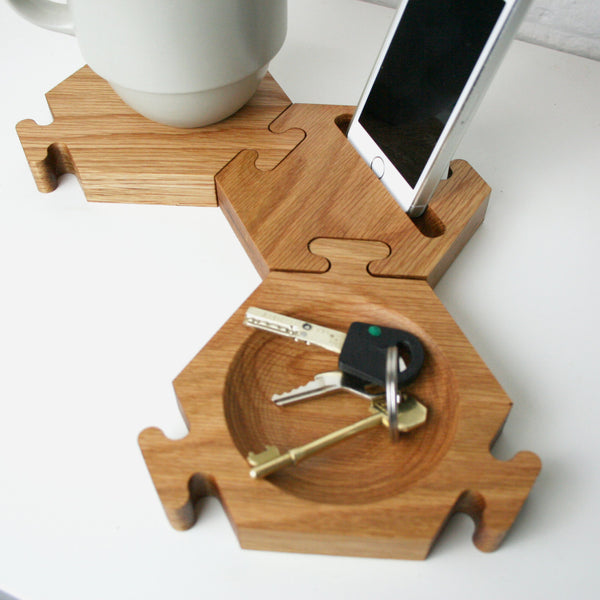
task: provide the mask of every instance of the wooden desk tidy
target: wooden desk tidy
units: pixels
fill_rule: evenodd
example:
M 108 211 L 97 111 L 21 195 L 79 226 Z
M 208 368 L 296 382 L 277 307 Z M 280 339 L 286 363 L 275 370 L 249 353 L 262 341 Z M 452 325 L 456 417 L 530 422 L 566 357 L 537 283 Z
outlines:
M 67 81 L 47 96 L 62 105 L 53 125 L 41 128 L 29 122 L 19 125 L 19 133 L 40 189 L 51 190 L 60 171 L 76 172 L 91 200 L 204 204 L 214 203 L 213 178 L 219 203 L 263 277 L 262 283 L 173 382 L 190 433 L 182 440 L 170 440 L 154 427 L 140 433 L 139 442 L 162 504 L 173 526 L 181 530 L 194 525 L 199 500 L 208 494 L 219 497 L 244 548 L 398 558 L 425 558 L 451 514 L 464 511 L 475 520 L 474 543 L 483 551 L 497 548 L 520 510 L 541 467 L 537 455 L 523 451 L 509 461 L 494 460 L 489 451 L 512 407 L 509 399 L 431 289 L 483 219 L 490 189 L 465 161 L 453 162 L 453 176 L 440 185 L 427 215 L 416 223 L 403 213 L 348 144 L 341 129 L 351 108 L 291 104 L 272 79 L 267 79 L 268 101 L 260 90 L 248 110 L 217 126 L 182 134 L 147 122 L 129 111 L 88 69 Z M 426 424 L 393 444 L 382 426 L 365 432 L 264 480 L 251 480 L 246 455 L 273 444 L 287 450 L 366 416 L 367 401 L 343 392 L 284 408 L 273 405 L 269 396 L 305 383 L 317 373 L 337 368 L 334 354 L 244 326 L 243 317 L 250 304 L 343 330 L 355 319 L 405 329 L 420 337 L 427 352 L 422 374 L 409 388 L 430 411 Z M 155 154 L 172 156 L 163 170 L 165 184 L 150 192 L 129 185 L 132 167 L 146 155 L 150 140 Z M 121 135 L 118 150 L 93 152 L 93 139 L 108 140 L 117 126 Z M 73 101 L 91 85 L 98 95 L 87 106 Z M 219 161 L 200 160 L 191 150 L 202 146 L 202 156 L 220 155 Z M 117 186 L 108 185 L 116 168 L 122 169 Z M 205 171 L 200 179 L 187 177 L 196 167 Z

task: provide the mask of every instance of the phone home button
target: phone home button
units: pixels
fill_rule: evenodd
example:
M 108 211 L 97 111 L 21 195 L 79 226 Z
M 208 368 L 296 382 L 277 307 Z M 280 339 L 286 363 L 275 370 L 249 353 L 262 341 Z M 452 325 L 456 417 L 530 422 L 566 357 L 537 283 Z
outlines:
M 370 166 L 372 170 L 379 179 L 381 179 L 385 172 L 385 166 L 384 162 L 382 158 L 377 156 L 372 159 Z

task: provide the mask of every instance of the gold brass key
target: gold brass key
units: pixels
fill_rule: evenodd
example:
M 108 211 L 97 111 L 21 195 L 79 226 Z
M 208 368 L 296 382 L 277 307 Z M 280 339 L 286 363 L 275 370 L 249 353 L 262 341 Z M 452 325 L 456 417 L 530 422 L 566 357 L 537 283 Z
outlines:
M 373 414 L 366 418 L 301 446 L 289 450 L 283 454 L 274 446 L 268 446 L 264 451 L 257 454 L 252 452 L 248 454 L 247 459 L 252 468 L 249 475 L 254 478 L 260 478 L 265 477 L 287 466 L 294 465 L 320 451 L 360 432 L 382 424 L 389 427 L 388 416 L 385 399 L 372 401 L 370 410 Z M 407 432 L 423 424 L 427 416 L 427 408 L 413 397 L 407 394 L 402 394 L 402 400 L 398 403 L 397 418 L 397 428 L 399 432 Z

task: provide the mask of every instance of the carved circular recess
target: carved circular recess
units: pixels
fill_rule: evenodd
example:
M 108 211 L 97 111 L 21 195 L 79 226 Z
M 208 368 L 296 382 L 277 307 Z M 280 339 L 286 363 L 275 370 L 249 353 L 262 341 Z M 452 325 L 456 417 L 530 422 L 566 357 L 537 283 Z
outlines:
M 428 420 L 422 427 L 400 437 L 400 441 L 391 443 L 389 434 L 384 426 L 378 426 L 347 439 L 293 466 L 285 468 L 269 477 L 272 484 L 295 496 L 320 503 L 345 504 L 359 504 L 385 499 L 399 494 L 430 473 L 447 452 L 456 431 L 458 394 L 455 382 L 446 358 L 432 340 L 413 323 L 401 322 L 389 323 L 389 315 L 384 324 L 406 329 L 419 336 L 425 346 L 427 357 L 420 377 L 407 389 L 428 407 Z M 348 392 L 338 392 L 283 407 L 275 406 L 270 399 L 273 393 L 280 393 L 307 383 L 316 373 L 337 369 L 337 354 L 262 331 L 255 331 L 239 349 L 229 369 L 224 390 L 224 410 L 230 434 L 239 452 L 245 457 L 250 452 L 260 452 L 268 445 L 275 445 L 283 452 L 369 416 L 369 402 Z

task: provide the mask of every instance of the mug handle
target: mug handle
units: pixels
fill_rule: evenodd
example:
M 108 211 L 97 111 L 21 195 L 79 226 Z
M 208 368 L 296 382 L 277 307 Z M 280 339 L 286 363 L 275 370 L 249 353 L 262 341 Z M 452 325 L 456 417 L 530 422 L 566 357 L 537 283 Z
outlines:
M 55 31 L 72 35 L 75 35 L 75 27 L 68 6 L 47 0 L 8 0 L 9 4 L 23 17 L 27 20 L 41 27 Z

